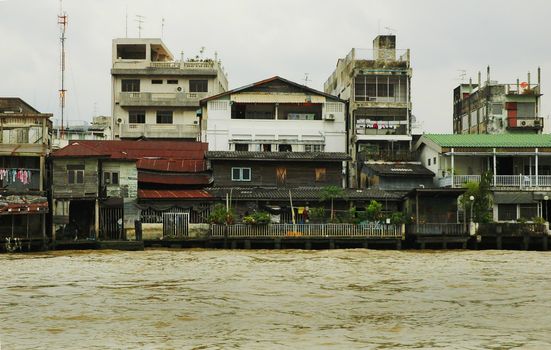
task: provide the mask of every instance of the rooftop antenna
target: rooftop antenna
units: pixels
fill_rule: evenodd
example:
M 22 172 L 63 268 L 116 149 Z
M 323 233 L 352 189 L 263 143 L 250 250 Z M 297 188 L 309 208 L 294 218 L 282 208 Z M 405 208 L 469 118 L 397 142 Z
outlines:
M 201 59 L 203 59 L 203 55 L 205 50 L 205 48 L 203 45 L 200 49 L 200 55 Z
M 388 35 L 394 35 L 396 31 L 396 30 L 390 27 L 384 27 L 384 30 L 385 28 L 388 32 Z
M 128 6 L 126 6 L 125 11 L 125 37 L 128 38 Z
M 165 19 L 163 16 L 161 23 L 162 21 L 161 26 L 161 38 L 163 38 L 164 34 Z
M 141 38 L 141 31 L 143 28 L 143 26 L 142 26 L 145 21 L 145 17 L 141 15 L 135 15 L 136 19 L 135 20 L 138 24 L 138 38 Z
M 304 73 L 305 77 L 304 78 L 304 86 L 308 86 L 308 82 L 310 81 L 309 77 L 309 73 Z
M 63 11 L 63 7 L 62 0 L 60 0 L 60 11 L 58 17 L 58 24 L 60 27 L 60 33 L 61 31 L 60 40 L 61 49 L 60 56 L 60 64 L 61 82 L 61 86 L 59 90 L 60 103 L 61 111 L 61 123 L 60 138 L 63 138 L 64 134 L 64 121 L 65 99 L 66 92 L 65 85 L 65 43 L 66 37 L 65 35 L 68 22 L 68 18 L 67 13 Z
M 180 59 L 182 63 L 184 60 L 184 52 L 183 49 L 180 53 Z
M 466 75 L 466 70 L 462 69 L 458 69 L 457 71 L 459 72 L 458 75 L 458 80 L 462 83 L 464 83 L 467 73 Z

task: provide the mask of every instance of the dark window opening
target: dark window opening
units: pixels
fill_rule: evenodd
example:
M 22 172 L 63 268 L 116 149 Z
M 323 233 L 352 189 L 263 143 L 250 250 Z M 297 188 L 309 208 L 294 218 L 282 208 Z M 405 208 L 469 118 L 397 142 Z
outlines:
M 104 184 L 107 185 L 118 185 L 119 183 L 119 173 L 117 172 L 104 172 Z
M 189 83 L 189 91 L 192 92 L 208 92 L 208 80 L 190 80 Z
M 235 144 L 235 151 L 248 151 L 249 149 L 249 145 L 247 144 Z
M 159 124 L 172 124 L 173 122 L 173 111 L 157 111 L 156 116 L 156 123 Z
M 252 104 L 236 103 L 231 104 L 231 119 L 275 119 L 275 104 Z
M 291 104 L 282 104 L 282 103 L 278 105 L 278 114 L 277 119 L 290 120 L 322 120 L 322 104 L 303 103 Z
M 509 221 L 516 220 L 517 218 L 517 205 L 515 204 L 498 204 L 498 220 L 501 221 Z
M 140 92 L 140 80 L 138 79 L 123 79 L 121 82 L 121 91 L 124 92 Z
M 84 183 L 83 178 L 84 180 L 84 170 L 69 170 L 67 171 L 68 175 L 68 183 L 71 184 L 82 184 Z
M 167 84 L 178 84 L 178 80 L 170 79 L 168 81 L 167 79 Z
M 251 181 L 251 169 L 249 168 L 232 168 L 231 172 L 232 176 L 232 181 Z
M 129 123 L 136 123 L 143 124 L 145 123 L 146 115 L 144 110 L 139 110 L 135 111 L 129 111 Z
M 117 59 L 146 59 L 146 45 L 140 44 L 118 44 L 117 47 Z
M 272 150 L 272 145 L 270 144 L 262 144 L 262 151 L 265 152 L 271 152 Z
M 161 79 L 153 79 L 152 82 L 152 84 L 162 84 L 163 82 L 163 80 Z
M 286 144 L 279 144 L 278 147 L 278 151 L 281 152 L 292 152 L 292 145 Z

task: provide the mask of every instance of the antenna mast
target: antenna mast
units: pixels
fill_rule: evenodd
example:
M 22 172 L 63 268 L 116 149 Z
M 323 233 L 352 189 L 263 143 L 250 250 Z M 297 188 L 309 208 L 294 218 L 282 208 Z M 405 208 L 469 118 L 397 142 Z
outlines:
M 61 86 L 59 92 L 61 112 L 61 126 L 60 137 L 63 138 L 64 134 L 64 120 L 65 98 L 66 93 L 65 84 L 65 43 L 66 37 L 65 35 L 68 22 L 68 18 L 67 13 L 63 11 L 62 0 L 60 0 L 60 12 L 58 16 L 58 23 L 60 27 L 60 33 L 61 31 L 60 40 L 61 47 L 60 60 Z
M 143 28 L 143 26 L 142 26 L 145 20 L 145 17 L 141 15 L 135 15 L 136 19 L 136 21 L 138 24 L 138 38 L 141 38 L 141 31 Z

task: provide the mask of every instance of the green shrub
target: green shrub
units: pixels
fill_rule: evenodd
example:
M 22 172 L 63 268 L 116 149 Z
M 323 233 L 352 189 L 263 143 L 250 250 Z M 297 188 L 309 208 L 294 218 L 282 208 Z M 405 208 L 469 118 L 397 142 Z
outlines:
M 230 210 L 228 211 L 225 206 L 226 205 L 220 204 L 216 204 L 213 209 L 209 215 L 207 219 L 208 223 L 213 224 L 217 224 L 221 225 L 226 224 L 234 224 L 234 213 Z
M 265 225 L 270 223 L 271 221 L 271 217 L 269 213 L 265 212 L 254 212 L 253 214 L 243 217 L 243 223 L 250 225 Z

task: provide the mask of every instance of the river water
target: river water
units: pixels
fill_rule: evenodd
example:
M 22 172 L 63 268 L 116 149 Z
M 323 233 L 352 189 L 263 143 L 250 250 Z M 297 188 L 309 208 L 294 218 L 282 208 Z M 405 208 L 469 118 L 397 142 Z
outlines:
M 0 349 L 310 349 L 451 349 L 551 349 L 551 253 L 498 251 L 379 251 L 358 249 L 354 250 L 303 251 L 150 250 L 139 252 L 94 251 L 90 252 L 57 252 L 20 255 L 0 255 Z

